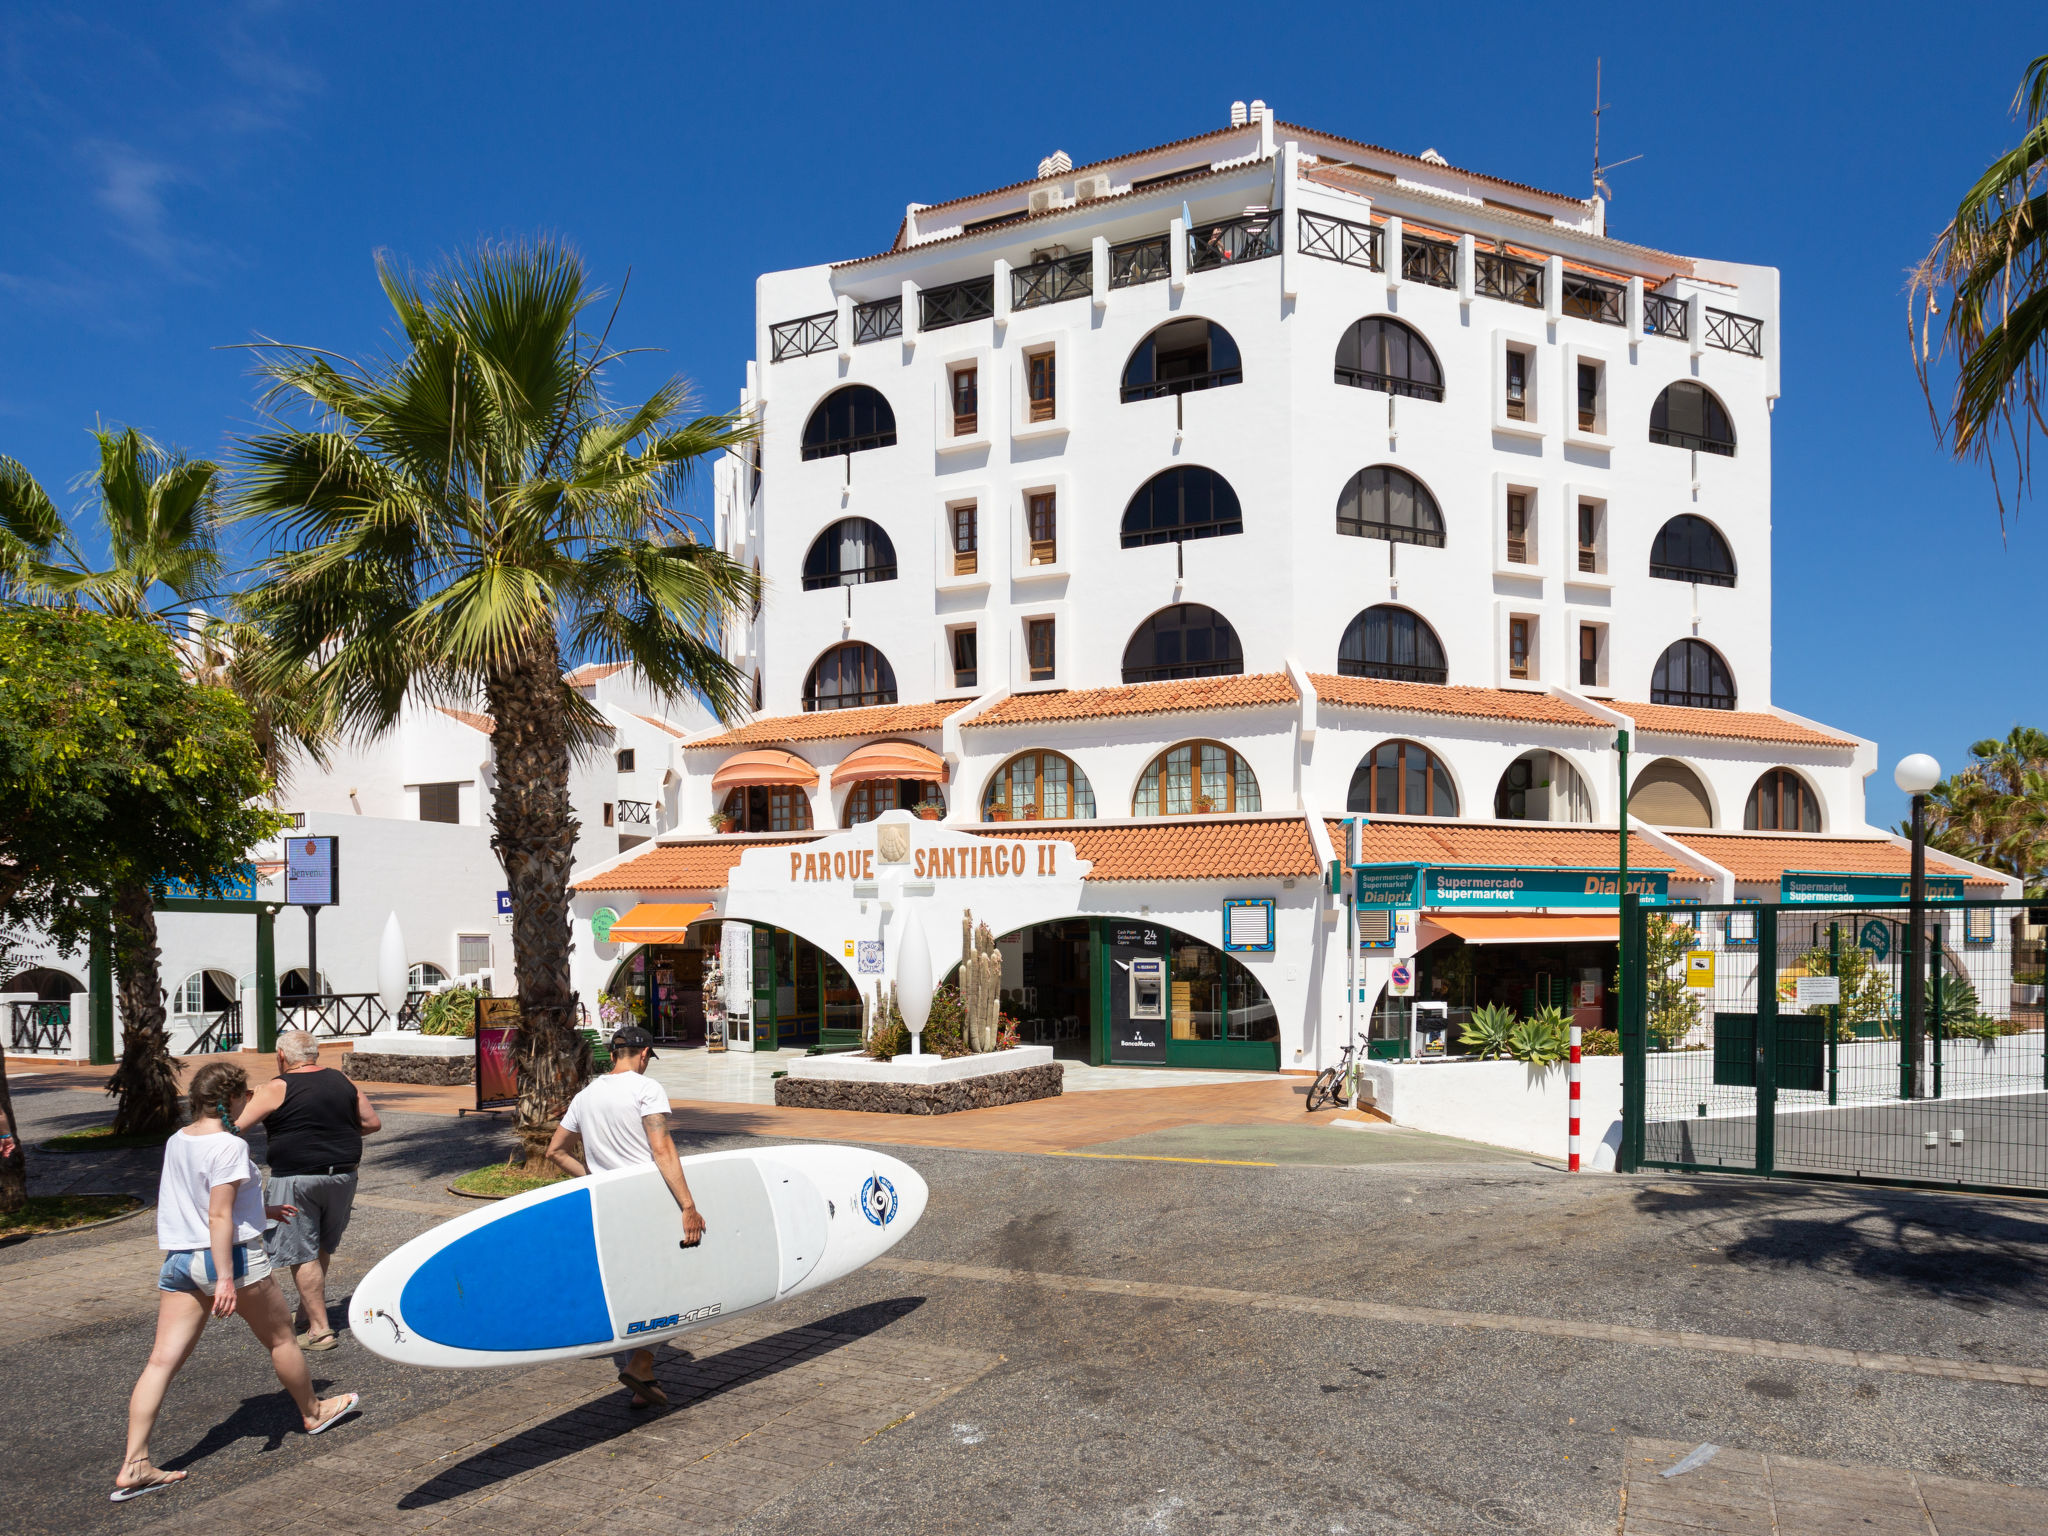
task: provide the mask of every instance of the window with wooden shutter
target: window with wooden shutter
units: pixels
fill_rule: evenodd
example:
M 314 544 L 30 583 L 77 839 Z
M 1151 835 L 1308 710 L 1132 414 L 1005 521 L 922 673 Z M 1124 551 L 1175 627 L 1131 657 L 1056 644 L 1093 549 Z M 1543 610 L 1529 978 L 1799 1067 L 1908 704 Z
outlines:
M 1057 538 L 1056 493 L 1050 492 L 1031 493 L 1027 500 L 1030 548 L 1029 563 L 1032 567 L 1057 563 Z
M 1028 419 L 1032 424 L 1052 420 L 1056 413 L 1056 358 L 1052 350 L 1029 355 L 1027 360 L 1028 396 Z

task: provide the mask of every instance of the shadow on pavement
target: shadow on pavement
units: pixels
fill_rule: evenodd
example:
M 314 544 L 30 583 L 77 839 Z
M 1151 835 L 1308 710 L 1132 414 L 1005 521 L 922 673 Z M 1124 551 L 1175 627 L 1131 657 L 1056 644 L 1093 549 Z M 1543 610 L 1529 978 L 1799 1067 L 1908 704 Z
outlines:
M 925 1304 L 922 1296 L 893 1298 L 852 1309 L 740 1345 L 727 1352 L 698 1359 L 679 1347 L 656 1352 L 655 1377 L 671 1398 L 671 1411 L 707 1402 L 728 1391 L 819 1358 L 853 1340 L 875 1334 Z M 459 1497 L 618 1438 L 661 1417 L 629 1409 L 623 1390 L 596 1399 L 505 1439 L 443 1471 L 398 1500 L 399 1510 L 419 1509 Z M 686 1388 L 676 1379 L 684 1369 L 718 1374 L 723 1361 L 732 1372 L 730 1378 L 708 1387 Z M 737 1360 L 756 1360 L 762 1351 L 789 1351 L 773 1364 L 736 1366 Z

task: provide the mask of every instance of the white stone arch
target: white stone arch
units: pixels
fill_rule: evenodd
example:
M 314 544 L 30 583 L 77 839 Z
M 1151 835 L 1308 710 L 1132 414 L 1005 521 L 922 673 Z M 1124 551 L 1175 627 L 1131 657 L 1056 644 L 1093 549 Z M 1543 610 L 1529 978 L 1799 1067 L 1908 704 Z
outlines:
M 1432 820 L 1464 819 L 1472 815 L 1470 794 L 1462 773 L 1452 757 L 1438 740 L 1420 735 L 1389 732 L 1372 738 L 1355 759 L 1345 779 L 1343 798 L 1345 813 L 1350 814 L 1349 802 L 1351 782 L 1370 756 L 1388 743 L 1405 742 L 1423 747 L 1444 767 L 1458 802 L 1458 810 L 1450 817 L 1430 816 Z M 1490 815 L 1492 801 L 1490 792 L 1486 804 Z
M 1153 818 L 1140 818 L 1136 808 L 1136 799 L 1147 773 L 1169 753 L 1183 746 L 1217 745 L 1231 751 L 1252 776 L 1253 783 L 1259 792 L 1261 814 L 1266 810 L 1266 787 L 1249 753 L 1225 737 L 1196 735 L 1179 738 L 1143 756 L 1129 782 L 1122 804 L 1130 809 L 1120 813 L 1133 819 L 1173 820 L 1178 815 L 1159 814 Z M 1214 814 L 1255 814 L 1249 811 L 1214 812 Z M 1102 811 L 1098 795 L 1098 814 Z
M 1699 762 L 1676 753 L 1660 752 L 1653 755 L 1646 753 L 1640 755 L 1648 760 L 1631 764 L 1630 793 L 1630 814 L 1632 819 L 1643 821 L 1654 826 L 1660 824 L 1641 814 L 1637 807 L 1636 785 L 1651 768 L 1666 762 L 1677 764 L 1687 770 L 1697 783 L 1706 801 L 1709 818 L 1709 829 L 1721 829 L 1727 826 L 1725 811 L 1715 787 L 1712 775 L 1704 771 Z

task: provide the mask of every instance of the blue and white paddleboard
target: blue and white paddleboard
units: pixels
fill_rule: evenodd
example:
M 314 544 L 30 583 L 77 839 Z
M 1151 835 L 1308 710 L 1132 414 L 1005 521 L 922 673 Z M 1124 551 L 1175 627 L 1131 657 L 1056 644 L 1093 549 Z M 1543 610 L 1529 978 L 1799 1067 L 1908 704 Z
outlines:
M 834 1144 L 705 1153 L 680 1160 L 707 1229 L 700 1245 L 682 1247 L 680 1211 L 654 1166 L 599 1173 L 531 1192 L 449 1221 L 401 1246 L 374 1266 L 354 1290 L 349 1312 L 356 1339 L 375 1353 L 404 1364 L 445 1368 L 511 1366 L 641 1347 L 829 1283 L 874 1260 L 914 1226 L 925 1208 L 928 1186 L 915 1170 L 887 1155 Z

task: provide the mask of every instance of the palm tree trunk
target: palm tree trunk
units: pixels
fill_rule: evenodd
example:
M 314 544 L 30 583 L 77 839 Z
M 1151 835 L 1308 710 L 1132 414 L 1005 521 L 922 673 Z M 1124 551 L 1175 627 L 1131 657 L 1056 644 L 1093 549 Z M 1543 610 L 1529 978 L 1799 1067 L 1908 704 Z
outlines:
M 569 798 L 570 748 L 558 653 L 551 633 L 545 635 L 487 683 L 487 698 L 494 721 L 493 845 L 505 871 L 513 909 L 514 972 L 522 1019 L 515 1051 L 518 1084 L 517 1129 L 530 1170 L 543 1167 L 545 1148 L 570 1099 L 590 1076 L 590 1051 L 577 1031 L 577 1003 L 571 984 L 569 883 L 578 828 Z
M 112 949 L 123 1032 L 122 1058 L 106 1089 L 117 1097 L 114 1128 L 116 1134 L 143 1134 L 174 1129 L 178 1122 L 178 1071 L 169 1051 L 153 898 L 146 885 L 120 888 L 113 897 Z
M 6 1067 L 4 1042 L 0 1042 L 0 1132 L 17 1138 L 14 1151 L 5 1158 L 0 1158 L 0 1215 L 23 1210 L 27 1200 L 27 1190 L 25 1146 L 21 1141 L 5 1076 Z

